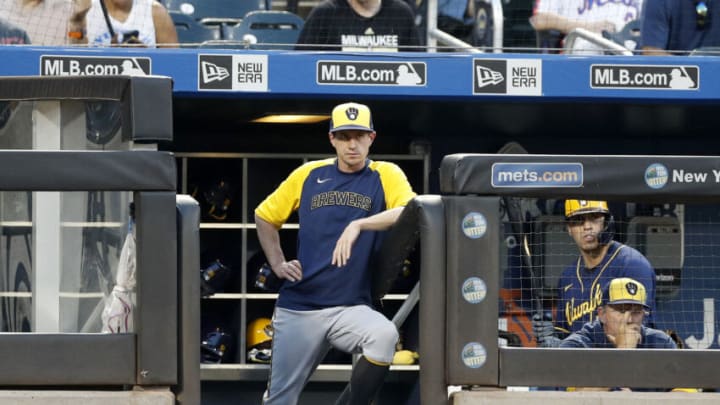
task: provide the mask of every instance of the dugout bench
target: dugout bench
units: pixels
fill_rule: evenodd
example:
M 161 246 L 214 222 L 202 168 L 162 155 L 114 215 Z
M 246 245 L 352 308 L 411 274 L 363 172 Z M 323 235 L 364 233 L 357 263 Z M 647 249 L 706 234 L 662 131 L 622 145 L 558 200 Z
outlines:
M 663 350 L 657 349 L 611 350 L 499 347 L 497 330 L 501 224 L 500 217 L 500 199 L 504 196 L 515 196 L 558 199 L 579 198 L 642 202 L 720 203 L 718 188 L 696 183 L 672 181 L 672 169 L 696 173 L 712 173 L 718 166 L 718 157 L 682 156 L 602 156 L 455 154 L 444 157 L 440 169 L 441 195 L 422 195 L 411 202 L 401 217 L 412 216 L 420 233 L 421 264 L 419 313 L 420 317 L 420 394 L 422 404 L 448 404 L 448 385 L 461 386 L 465 389 L 503 389 L 510 386 L 552 386 L 713 387 L 720 387 L 720 377 L 713 371 L 720 360 L 720 352 L 713 350 Z M 575 174 L 567 179 L 553 178 L 543 183 L 529 178 L 522 173 L 546 170 L 552 171 L 562 169 Z M 713 393 L 687 399 L 714 401 Z M 667 401 L 677 401 L 677 397 L 666 396 Z

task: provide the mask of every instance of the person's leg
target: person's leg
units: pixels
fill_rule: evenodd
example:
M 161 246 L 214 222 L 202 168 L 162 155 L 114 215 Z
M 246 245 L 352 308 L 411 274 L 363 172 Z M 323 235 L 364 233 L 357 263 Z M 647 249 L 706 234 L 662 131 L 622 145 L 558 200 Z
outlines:
M 325 336 L 329 325 L 322 311 L 293 311 L 280 308 L 276 308 L 273 321 L 272 359 L 268 386 L 263 397 L 263 404 L 267 405 L 278 404 L 296 404 L 301 393 L 307 381 L 317 366 L 329 349 Z
M 383 383 L 389 369 L 389 364 L 379 364 L 371 363 L 368 358 L 362 356 L 353 367 L 350 383 L 350 396 L 349 405 L 368 405 L 375 397 Z
M 328 335 L 328 339 L 333 346 L 341 350 L 352 353 L 362 353 L 363 355 L 353 368 L 350 384 L 350 404 L 369 404 L 383 383 L 393 357 L 398 337 L 397 327 L 382 314 L 364 305 L 344 308 L 338 309 L 335 315 L 335 321 Z

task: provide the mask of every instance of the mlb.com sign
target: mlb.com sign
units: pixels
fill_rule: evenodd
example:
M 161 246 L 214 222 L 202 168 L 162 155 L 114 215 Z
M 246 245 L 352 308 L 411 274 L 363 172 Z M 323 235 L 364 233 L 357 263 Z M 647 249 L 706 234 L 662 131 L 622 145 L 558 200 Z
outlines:
M 264 92 L 268 91 L 268 55 L 215 55 L 199 54 L 198 59 L 198 90 L 227 91 L 249 91 Z
M 108 56 L 98 57 L 93 56 L 61 55 L 41 55 L 40 60 L 40 75 L 45 76 L 93 76 L 116 75 L 142 76 L 151 74 L 151 59 L 146 57 L 125 56 L 119 57 Z
M 542 96 L 542 59 L 473 59 L 473 94 L 479 95 L 483 94 L 492 95 L 509 95 Z

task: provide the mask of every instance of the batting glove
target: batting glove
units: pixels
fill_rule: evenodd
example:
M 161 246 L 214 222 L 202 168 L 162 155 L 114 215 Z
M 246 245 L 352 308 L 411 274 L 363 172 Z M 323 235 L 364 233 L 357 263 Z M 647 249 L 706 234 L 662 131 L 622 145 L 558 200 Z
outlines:
M 543 317 L 539 314 L 535 314 L 532 319 L 532 327 L 539 347 L 557 347 L 560 345 L 561 339 L 555 336 L 555 329 L 549 317 Z

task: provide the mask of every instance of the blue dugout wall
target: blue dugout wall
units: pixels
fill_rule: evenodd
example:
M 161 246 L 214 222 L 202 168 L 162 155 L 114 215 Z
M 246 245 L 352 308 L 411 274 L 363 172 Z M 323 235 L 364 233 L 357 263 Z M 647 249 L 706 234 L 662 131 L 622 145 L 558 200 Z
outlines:
M 606 56 L 584 57 L 556 55 L 511 54 L 405 53 L 367 53 L 256 51 L 189 49 L 138 50 L 116 49 L 84 49 L 29 47 L 7 47 L 0 50 L 4 60 L 13 62 L 0 65 L 0 76 L 146 74 L 170 76 L 174 80 L 174 95 L 196 97 L 309 97 L 346 95 L 359 96 L 441 98 L 511 97 L 517 99 L 534 98 L 545 101 L 549 99 L 594 100 L 607 99 L 692 102 L 717 102 L 720 88 L 720 67 L 717 57 L 672 57 Z M 123 71 L 124 60 L 132 60 L 133 69 Z M 407 67 L 408 74 L 397 73 L 400 66 Z M 672 74 L 679 75 L 677 80 L 672 79 Z

